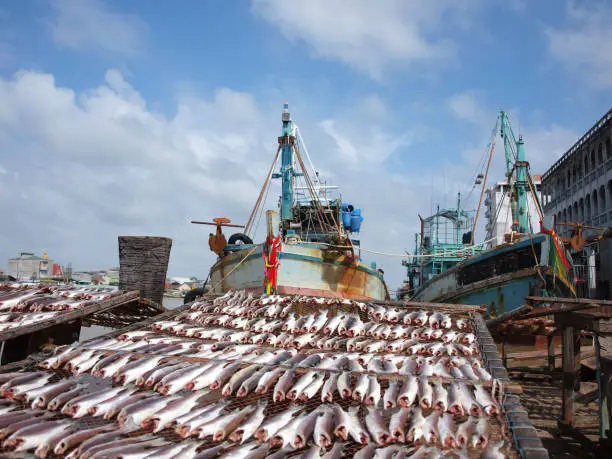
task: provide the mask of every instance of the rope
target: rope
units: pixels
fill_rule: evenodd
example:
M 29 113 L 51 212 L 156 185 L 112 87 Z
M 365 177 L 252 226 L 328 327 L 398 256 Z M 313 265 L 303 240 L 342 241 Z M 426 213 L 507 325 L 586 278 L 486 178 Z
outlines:
M 249 234 L 253 223 L 256 212 L 259 207 L 261 203 L 262 198 L 268 186 L 273 170 L 278 158 L 281 147 L 279 144 L 271 166 L 269 170 L 263 185 L 254 207 L 245 226 L 245 234 Z
M 247 258 L 249 256 L 254 252 L 256 251 L 259 246 L 258 245 L 254 247 L 242 258 L 242 260 L 235 265 L 218 283 L 213 286 L 211 290 L 213 291 L 226 280 L 228 276 L 234 272 Z
M 416 255 L 414 254 L 394 254 L 382 252 L 361 248 L 360 249 L 361 251 L 377 255 L 392 257 L 403 258 L 427 258 L 439 256 L 443 254 L 446 255 L 468 251 L 468 249 L 459 249 L 431 254 Z M 346 249 L 353 248 L 350 246 L 335 246 L 332 244 L 316 242 L 300 242 L 300 244 L 309 244 L 324 245 L 341 249 Z M 474 248 L 478 247 L 483 246 L 496 239 L 497 238 L 492 238 L 479 244 L 470 246 Z

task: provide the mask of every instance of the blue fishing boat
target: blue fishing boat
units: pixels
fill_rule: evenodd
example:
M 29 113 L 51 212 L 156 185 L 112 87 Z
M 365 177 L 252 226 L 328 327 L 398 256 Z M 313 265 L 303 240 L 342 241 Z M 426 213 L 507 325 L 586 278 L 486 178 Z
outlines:
M 403 262 L 408 272 L 407 281 L 397 296 L 417 301 L 486 305 L 488 316 L 494 317 L 517 308 L 525 303 L 525 296 L 575 296 L 575 285 L 572 259 L 563 242 L 553 229 L 545 228 L 542 210 L 525 156 L 523 137 L 516 139 L 506 113 L 502 111 L 497 118 L 484 173 L 477 175 L 476 184 L 482 184 L 479 205 L 474 213 L 461 208 L 460 194 L 455 208 L 438 210 L 434 215 L 421 220 L 421 231 L 416 236 L 414 252 L 409 260 Z M 503 138 L 512 222 L 502 244 L 491 247 L 491 240 L 486 240 L 479 244 L 473 244 L 477 218 L 484 193 L 497 133 Z M 535 203 L 540 222 L 540 228 L 534 232 L 529 219 L 528 202 Z
M 255 293 L 308 295 L 320 297 L 371 300 L 384 300 L 390 297 L 382 272 L 373 264 L 367 264 L 361 260 L 359 238 L 363 217 L 360 209 L 343 200 L 337 187 L 325 184 L 314 169 L 298 127 L 292 120 L 286 102 L 282 114 L 282 129 L 274 159 L 246 225 L 234 225 L 226 218 L 218 218 L 211 222 L 192 222 L 217 226 L 216 233 L 209 236 L 209 247 L 219 256 L 211 269 L 207 286 L 213 293 L 222 293 L 231 290 L 244 290 Z M 270 184 L 273 179 L 280 179 L 282 188 L 278 210 L 265 210 L 266 236 L 264 242 L 254 243 L 252 238 L 258 221 L 264 214 L 263 206 Z M 226 240 L 222 229 L 227 227 L 241 228 L 240 232 L 233 234 Z M 275 168 L 280 158 L 280 168 Z

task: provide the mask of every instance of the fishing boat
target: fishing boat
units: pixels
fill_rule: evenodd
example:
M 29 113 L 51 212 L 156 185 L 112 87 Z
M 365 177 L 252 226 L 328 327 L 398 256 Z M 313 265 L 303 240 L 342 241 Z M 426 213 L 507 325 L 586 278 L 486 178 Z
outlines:
M 216 234 L 209 234 L 209 246 L 219 257 L 211 268 L 207 287 L 214 293 L 222 293 L 232 290 L 244 290 L 248 292 L 274 294 L 292 294 L 322 297 L 370 300 L 384 300 L 390 298 L 383 273 L 374 263 L 369 265 L 361 260 L 359 238 L 363 217 L 360 209 L 343 200 L 337 186 L 326 185 L 314 169 L 298 127 L 292 119 L 286 102 L 282 114 L 282 129 L 274 159 L 246 225 L 232 224 L 228 218 L 217 218 L 210 222 L 191 222 L 202 224 L 216 225 Z M 258 221 L 264 215 L 263 206 L 271 181 L 281 179 L 281 192 L 278 210 L 265 211 L 266 237 L 263 242 L 254 243 L 252 238 Z M 242 228 L 226 240 L 222 228 Z M 280 158 L 280 168 L 275 168 Z
M 415 237 L 415 249 L 408 260 L 403 262 L 407 269 L 407 281 L 398 296 L 416 301 L 487 305 L 487 316 L 493 317 L 511 311 L 524 304 L 526 296 L 556 296 L 563 297 L 576 296 L 572 258 L 561 239 L 553 229 L 545 226 L 541 204 L 525 156 L 524 140 L 521 135 L 517 139 L 513 133 L 507 113 L 501 111 L 498 116 L 488 147 L 488 161 L 483 162 L 483 171 L 476 176 L 476 184 L 482 185 L 478 207 L 475 211 L 462 210 L 460 194 L 455 208 L 437 209 L 436 213 L 426 218 L 420 218 L 421 225 L 420 232 Z M 506 177 L 512 220 L 502 244 L 492 245 L 494 238 L 486 239 L 478 244 L 473 243 L 477 220 L 484 194 L 497 134 L 503 139 L 506 165 Z M 535 205 L 540 227 L 534 231 L 529 216 L 529 205 Z

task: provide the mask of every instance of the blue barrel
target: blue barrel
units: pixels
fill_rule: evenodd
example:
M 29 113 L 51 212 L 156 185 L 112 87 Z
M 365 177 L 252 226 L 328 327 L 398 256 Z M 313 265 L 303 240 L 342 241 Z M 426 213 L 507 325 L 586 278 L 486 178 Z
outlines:
M 361 215 L 361 209 L 354 209 L 351 216 L 351 222 L 350 226 L 353 233 L 357 233 L 360 231 L 360 227 L 363 220 L 363 218 Z
M 345 229 L 349 229 L 351 228 L 352 218 L 351 214 L 349 211 L 345 210 L 342 213 L 342 222 Z

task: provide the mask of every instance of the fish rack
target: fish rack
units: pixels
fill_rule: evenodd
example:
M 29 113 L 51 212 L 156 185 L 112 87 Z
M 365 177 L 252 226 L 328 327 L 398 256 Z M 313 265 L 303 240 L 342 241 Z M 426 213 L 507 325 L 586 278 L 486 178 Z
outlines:
M 509 432 L 511 441 L 506 443 L 504 454 L 508 457 L 548 457 L 530 422 L 527 414 L 516 395 L 505 391 L 501 400 L 502 416 L 490 418 L 489 442 L 503 440 Z M 484 367 L 497 382 L 504 386 L 510 381 L 495 345 L 478 308 L 457 306 L 451 309 L 453 320 L 466 319 L 470 322 Z M 371 320 L 366 311 L 368 306 L 381 306 L 403 311 L 426 310 L 432 312 L 437 311 L 436 304 L 409 304 L 394 302 L 378 302 L 366 305 L 366 309 L 360 308 L 356 302 L 336 302 L 332 304 L 312 304 L 295 297 L 290 300 L 290 311 L 302 316 L 319 312 L 325 308 L 331 318 L 338 313 L 352 313 L 359 316 L 362 321 Z M 273 391 L 269 390 L 264 394 L 251 393 L 243 398 L 232 396 L 224 397 L 218 389 L 206 395 L 206 403 L 215 403 L 224 398 L 230 401 L 229 410 L 244 408 L 265 401 L 267 405 L 266 419 L 285 410 L 291 405 L 288 401 L 274 402 L 272 398 Z M 209 295 L 196 302 L 139 322 L 107 334 L 104 338 L 115 338 L 130 332 L 150 330 L 152 324 L 181 317 L 195 305 L 213 302 L 218 295 Z M 111 387 L 111 378 L 96 378 L 86 373 L 76 378 L 92 388 Z M 39 363 L 50 355 L 37 354 L 20 363 L 24 371 L 39 371 Z M 391 380 L 400 380 L 408 378 L 396 373 L 388 374 L 375 373 L 384 394 Z M 187 355 L 167 355 L 168 359 L 200 364 L 216 360 L 213 358 L 191 357 Z M 79 429 L 85 429 L 104 424 L 101 419 L 88 416 L 75 420 Z M 363 447 L 351 440 L 344 445 L 343 457 L 351 457 Z M 307 412 L 321 406 L 320 397 L 316 396 L 299 403 Z M 362 403 L 352 399 L 346 400 L 335 395 L 333 403 L 345 409 Z M 75 377 L 63 369 L 54 370 L 51 382 Z M 170 430 L 164 429 L 159 436 L 172 442 L 181 441 L 180 437 Z M 94 338 L 79 344 L 84 348 L 94 348 L 102 339 Z M 449 378 L 430 376 L 428 381 L 448 383 Z M 482 452 L 471 448 L 467 450 L 468 457 L 480 457 Z M 0 366 L 0 373 L 12 371 L 20 365 Z M 317 368 L 294 368 L 297 375 L 304 374 Z M 327 351 L 310 349 L 298 351 L 305 354 L 327 353 Z M 352 388 L 361 372 L 351 370 Z M 212 344 L 215 340 L 200 338 L 191 338 L 203 344 Z M 151 357 L 151 354 L 128 351 L 136 357 Z M 302 455 L 307 449 L 286 453 L 292 456 Z M 252 364 L 237 358 L 241 369 Z M 365 409 L 361 408 L 359 412 L 360 420 L 365 427 L 364 417 Z M 468 379 L 452 378 L 470 385 L 475 383 Z M 157 336 L 170 335 L 167 331 L 155 331 Z M 385 422 L 389 421 L 390 413 L 385 411 L 383 415 Z M 136 437 L 146 431 L 136 431 L 129 434 Z M 203 441 L 202 449 L 215 444 Z M 491 386 L 491 382 L 477 381 L 484 386 Z M 114 351 L 106 349 L 105 356 Z M 179 394 L 189 394 L 183 389 Z M 282 362 L 273 366 L 283 367 Z M 444 305 L 444 310 L 449 310 L 448 305 Z M 325 369 L 328 373 L 334 370 Z
M 0 341 L 4 341 L 43 330 L 56 325 L 75 321 L 81 319 L 89 325 L 96 325 L 105 327 L 120 328 L 153 316 L 165 311 L 164 307 L 144 298 L 141 298 L 138 291 L 117 291 L 111 293 L 112 297 L 99 301 L 93 301 L 78 308 L 65 310 L 48 318 L 42 318 L 34 323 L 18 326 L 0 331 Z M 36 314 L 31 312 L 18 312 L 19 317 L 26 319 L 30 316 Z

